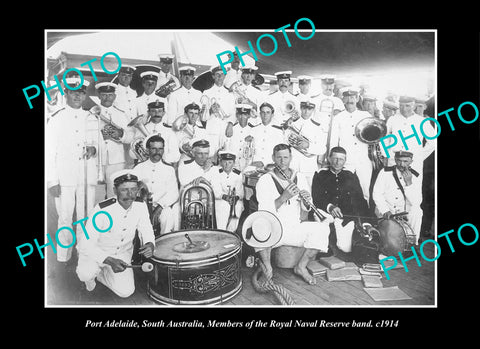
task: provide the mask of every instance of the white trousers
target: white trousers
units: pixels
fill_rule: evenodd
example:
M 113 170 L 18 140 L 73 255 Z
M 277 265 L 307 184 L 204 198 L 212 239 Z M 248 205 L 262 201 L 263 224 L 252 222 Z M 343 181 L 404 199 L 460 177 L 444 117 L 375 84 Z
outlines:
M 161 235 L 174 231 L 178 231 L 180 224 L 180 206 L 178 202 L 171 207 L 167 206 L 163 208 L 159 218 L 161 233 Z
M 73 227 L 73 215 L 75 207 L 77 221 L 87 217 L 88 213 L 93 209 L 95 201 L 95 185 L 88 185 L 87 194 L 87 212 L 85 212 L 85 204 L 84 185 L 79 185 L 77 186 L 61 186 L 61 193 L 59 197 L 55 198 L 55 204 L 58 215 L 58 225 L 57 229 L 64 227 Z M 65 248 L 57 244 L 57 260 L 60 262 L 67 262 L 71 258 L 73 246 Z M 62 245 L 67 246 L 73 243 L 74 239 L 70 231 L 66 229 L 62 229 L 58 234 L 58 239 Z M 77 237 L 81 234 L 84 234 L 80 222 L 74 226 Z
M 79 254 L 78 264 L 76 270 L 77 275 L 80 281 L 84 282 L 88 282 L 92 281 L 96 278 L 100 282 L 110 289 L 119 296 L 125 298 L 133 294 L 135 290 L 134 277 L 133 270 L 129 267 L 122 272 L 114 273 L 112 267 L 104 263 L 99 264 L 84 254 Z M 131 259 L 131 254 L 125 254 L 123 255 L 115 256 L 115 258 L 121 259 L 130 265 Z
M 411 206 L 406 208 L 408 213 L 406 216 L 408 225 L 412 228 L 412 230 L 415 235 L 416 239 L 415 243 L 418 244 L 418 242 L 420 235 L 423 215 L 423 211 L 420 206 Z M 378 217 L 382 216 L 376 208 L 375 213 Z M 401 210 L 394 212 L 394 210 L 390 211 L 394 214 L 400 212 Z
M 283 233 L 279 242 L 271 248 L 274 248 L 285 245 L 288 246 L 303 247 L 307 249 L 315 249 L 323 252 L 327 252 L 328 248 L 330 229 L 328 223 L 313 222 L 307 221 L 302 222 L 298 221 L 285 224 L 282 221 Z M 255 248 L 255 251 L 263 250 Z
M 354 221 L 351 221 L 344 226 L 342 226 L 343 220 L 338 218 L 334 218 L 334 224 L 337 240 L 336 244 L 338 248 L 344 252 L 348 253 L 352 251 L 352 237 L 355 226 Z
M 362 159 L 358 159 L 354 162 L 349 162 L 348 159 L 345 165 L 345 168 L 351 171 L 356 174 L 359 180 L 363 195 L 368 204 L 369 201 L 370 193 L 369 191 L 373 168 L 371 161 L 367 157 Z
M 217 229 L 226 230 L 227 226 L 228 219 L 230 212 L 230 205 L 227 201 L 220 199 L 221 200 L 215 199 L 215 212 L 217 225 Z M 235 206 L 235 212 L 237 217 L 240 217 L 244 209 L 243 200 L 238 200 Z M 232 231 L 235 231 L 238 225 L 238 219 L 234 221 L 237 224 L 232 224 L 230 227 Z

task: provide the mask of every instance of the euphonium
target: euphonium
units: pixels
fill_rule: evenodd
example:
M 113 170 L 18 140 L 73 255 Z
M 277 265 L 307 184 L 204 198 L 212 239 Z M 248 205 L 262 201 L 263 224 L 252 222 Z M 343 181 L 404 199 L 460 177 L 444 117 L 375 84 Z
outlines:
M 149 157 L 148 153 L 143 143 L 145 138 L 150 135 L 144 124 L 145 116 L 141 115 L 133 119 L 128 125 L 130 127 L 134 127 L 138 129 L 144 136 L 137 137 L 130 143 L 130 147 L 135 156 L 138 160 L 140 162 L 146 161 Z
M 108 138 L 113 140 L 113 141 L 117 142 L 121 141 L 115 136 L 117 130 L 120 130 L 125 133 L 124 128 L 114 123 L 112 120 L 101 113 L 101 108 L 99 105 L 95 105 L 88 111 L 93 115 L 100 121 L 103 121 L 106 125 L 102 128 L 104 129 L 99 130 L 102 134 L 104 138 Z M 99 126 L 100 128 L 100 123 Z
M 172 124 L 172 130 L 175 132 L 180 132 L 182 131 L 187 135 L 179 141 L 179 145 L 180 151 L 190 156 L 191 157 L 193 157 L 191 153 L 186 151 L 183 149 L 183 145 L 185 144 L 193 138 L 194 134 L 194 133 L 193 129 L 189 126 L 188 122 L 189 120 L 187 116 L 185 115 L 180 115 Z
M 291 131 L 288 137 L 288 141 L 290 146 L 291 146 L 301 153 L 303 155 L 307 157 L 312 157 L 317 155 L 315 154 L 309 153 L 309 152 L 302 148 L 300 148 L 299 143 L 303 141 L 309 142 L 310 143 L 309 139 L 301 134 L 300 130 L 297 128 L 292 124 L 290 124 L 287 128 L 287 130 Z
M 381 138 L 387 134 L 387 129 L 386 122 L 382 120 L 375 117 L 368 117 L 363 119 L 357 124 L 355 129 L 355 133 L 358 139 L 362 142 L 368 144 L 368 155 L 373 164 L 375 170 L 381 169 L 383 166 L 383 162 L 382 160 L 383 156 L 379 144 Z
M 216 229 L 215 198 L 212 187 L 206 181 L 199 181 L 196 186 L 194 182 L 188 184 L 183 187 L 180 193 L 181 219 L 180 229 Z
M 174 82 L 173 78 L 169 78 L 171 79 L 166 83 L 158 88 L 155 92 L 156 95 L 163 98 L 166 98 L 170 93 L 174 91 L 176 86 L 177 86 L 175 80 Z

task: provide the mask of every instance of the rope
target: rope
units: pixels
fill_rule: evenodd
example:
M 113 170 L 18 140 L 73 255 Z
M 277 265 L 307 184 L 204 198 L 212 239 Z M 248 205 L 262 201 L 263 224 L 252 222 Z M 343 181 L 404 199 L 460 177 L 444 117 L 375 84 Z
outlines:
M 295 301 L 284 287 L 280 285 L 275 284 L 271 278 L 267 278 L 266 268 L 264 264 L 261 260 L 258 260 L 258 264 L 259 266 L 256 270 L 252 275 L 252 284 L 254 288 L 257 292 L 264 293 L 271 292 L 280 303 L 282 305 L 295 305 Z M 259 281 L 262 279 L 262 282 Z

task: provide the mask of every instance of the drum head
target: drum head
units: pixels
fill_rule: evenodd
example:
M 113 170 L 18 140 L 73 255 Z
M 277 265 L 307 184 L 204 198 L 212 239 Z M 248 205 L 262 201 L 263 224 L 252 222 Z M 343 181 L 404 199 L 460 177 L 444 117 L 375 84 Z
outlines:
M 380 232 L 381 248 L 381 252 L 389 256 L 393 256 L 398 254 L 398 252 L 404 252 L 407 246 L 407 241 L 405 232 L 403 226 L 397 221 L 393 219 L 385 219 L 379 221 L 377 228 Z
M 170 262 L 188 262 L 205 260 L 212 257 L 223 256 L 241 247 L 241 241 L 236 235 L 230 232 L 221 230 L 183 230 L 176 232 L 168 233 L 157 238 L 153 258 L 154 260 Z M 190 242 L 185 236 L 186 233 L 197 248 L 189 248 Z

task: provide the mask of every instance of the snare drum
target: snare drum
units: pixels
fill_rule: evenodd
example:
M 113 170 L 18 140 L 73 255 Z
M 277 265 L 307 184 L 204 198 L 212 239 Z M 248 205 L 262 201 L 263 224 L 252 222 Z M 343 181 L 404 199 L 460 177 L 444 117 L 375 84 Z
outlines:
M 240 292 L 242 287 L 241 262 L 241 240 L 233 233 L 222 230 L 183 230 L 176 232 L 168 233 L 157 238 L 154 254 L 151 260 L 154 265 L 154 270 L 148 282 L 147 293 L 154 300 L 162 304 L 199 305 L 205 305 L 222 303 L 230 299 Z M 184 235 L 188 233 L 189 241 Z
M 378 229 L 380 233 L 381 248 L 381 252 L 389 256 L 395 255 L 399 252 L 411 251 L 411 246 L 415 245 L 416 241 L 416 236 L 410 226 L 405 220 L 399 219 L 383 219 L 378 222 L 377 230 Z

